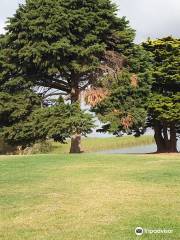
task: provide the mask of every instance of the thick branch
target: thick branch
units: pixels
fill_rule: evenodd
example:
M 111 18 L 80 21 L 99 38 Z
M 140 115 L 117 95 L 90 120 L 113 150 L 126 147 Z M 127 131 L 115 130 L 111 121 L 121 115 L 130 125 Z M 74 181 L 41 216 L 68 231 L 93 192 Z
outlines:
M 54 82 L 46 82 L 42 81 L 44 82 L 39 82 L 39 84 L 45 86 L 43 87 L 48 87 L 63 91 L 67 93 L 71 92 L 70 91 L 70 88 L 66 86 L 61 84 L 62 83 Z

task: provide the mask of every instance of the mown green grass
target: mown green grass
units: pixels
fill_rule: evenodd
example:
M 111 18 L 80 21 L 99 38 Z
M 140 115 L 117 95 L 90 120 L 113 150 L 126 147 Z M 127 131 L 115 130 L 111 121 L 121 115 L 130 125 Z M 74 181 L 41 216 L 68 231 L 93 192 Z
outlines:
M 132 240 L 136 239 L 175 240 L 180 240 L 180 159 L 179 155 L 107 155 L 93 154 L 71 155 L 65 155 L 20 156 L 0 156 L 0 240 Z M 142 237 L 136 237 L 133 230 L 138 226 L 154 229 L 164 228 L 173 230 L 173 234 L 162 235 L 145 235 Z
M 98 138 L 82 138 L 82 150 L 85 152 L 95 152 L 104 150 L 119 149 L 129 147 L 142 145 L 146 145 L 154 143 L 154 139 L 153 136 L 144 136 L 137 138 L 136 138 L 132 136 L 125 136 L 127 137 L 122 137 Z M 53 143 L 53 149 L 51 153 L 55 154 L 62 153 L 68 153 L 70 148 L 70 141 L 68 141 L 67 144 Z

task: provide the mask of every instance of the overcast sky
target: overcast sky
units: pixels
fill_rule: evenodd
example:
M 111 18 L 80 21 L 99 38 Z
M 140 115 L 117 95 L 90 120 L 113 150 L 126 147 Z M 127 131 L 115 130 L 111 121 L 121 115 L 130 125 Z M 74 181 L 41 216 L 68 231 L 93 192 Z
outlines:
M 117 4 L 119 8 L 119 16 L 126 16 L 129 21 L 131 26 L 136 29 L 137 33 L 136 41 L 140 42 L 147 39 L 147 37 L 157 38 L 169 35 L 174 35 L 172 36 L 180 37 L 180 0 L 114 0 Z M 19 3 L 23 3 L 25 0 L 0 0 L 0 33 L 4 33 L 3 28 L 5 25 L 6 18 L 11 16 L 15 13 L 16 7 L 17 9 Z

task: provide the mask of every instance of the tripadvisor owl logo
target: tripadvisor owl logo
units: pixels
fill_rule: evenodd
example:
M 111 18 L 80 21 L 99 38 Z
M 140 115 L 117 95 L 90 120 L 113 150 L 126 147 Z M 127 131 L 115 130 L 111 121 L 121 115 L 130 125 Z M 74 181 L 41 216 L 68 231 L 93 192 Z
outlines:
M 138 237 L 139 236 L 143 235 L 144 231 L 142 227 L 138 227 L 135 229 L 135 233 Z

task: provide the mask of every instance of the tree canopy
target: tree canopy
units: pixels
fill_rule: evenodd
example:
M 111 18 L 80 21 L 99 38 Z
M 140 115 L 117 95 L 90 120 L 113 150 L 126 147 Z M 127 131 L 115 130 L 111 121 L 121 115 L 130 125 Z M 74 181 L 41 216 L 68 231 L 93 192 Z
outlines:
M 75 132 L 84 135 L 90 133 L 94 125 L 91 115 L 81 110 L 78 104 L 65 104 L 63 98 L 54 99 L 44 95 L 37 91 L 31 82 L 26 80 L 22 75 L 15 75 L 11 64 L 8 63 L 5 58 L 6 54 L 5 53 L 7 49 L 4 48 L 4 44 L 6 40 L 6 36 L 1 36 L 0 41 L 0 138 L 12 146 L 21 146 L 23 149 L 39 141 L 50 139 L 64 143 L 66 139 L 71 137 Z
M 7 32 L 3 38 L 1 46 L 4 58 L 4 66 L 3 75 L 0 80 L 4 87 L 7 83 L 13 93 L 19 85 L 25 89 L 39 89 L 36 87 L 43 87 L 43 91 L 50 96 L 58 95 L 56 97 L 67 95 L 66 99 L 70 99 L 72 104 L 79 100 L 80 93 L 89 86 L 96 85 L 97 80 L 102 78 L 105 73 L 114 71 L 114 62 L 112 62 L 112 55 L 119 61 L 120 65 L 126 64 L 125 57 L 133 45 L 133 40 L 136 32 L 130 28 L 128 22 L 125 17 L 121 18 L 117 16 L 117 7 L 109 0 L 81 0 L 83 1 L 72 0 L 68 1 L 64 0 L 26 0 L 25 4 L 20 5 L 13 17 L 9 18 L 6 28 Z
M 89 88 L 89 97 L 92 101 L 92 109 L 105 124 L 101 130 L 112 132 L 118 136 L 125 133 L 139 136 L 144 133 L 147 127 L 153 127 L 155 131 L 155 138 L 159 152 L 168 151 L 176 151 L 176 138 L 179 132 L 180 108 L 180 97 L 179 93 L 180 85 L 179 75 L 180 71 L 179 62 L 179 39 L 174 39 L 170 37 L 153 41 L 149 40 L 141 46 L 133 43 L 135 32 L 130 26 L 126 18 L 117 16 L 117 7 L 109 0 L 26 0 L 25 4 L 20 5 L 13 17 L 9 18 L 6 28 L 6 34 L 0 36 L 0 133 L 9 143 L 26 145 L 31 144 L 41 139 L 53 138 L 61 142 L 73 135 L 72 142 L 76 147 L 71 146 L 72 151 L 79 152 L 80 135 L 89 133 L 93 125 L 92 117 L 80 109 L 79 105 L 80 93 Z M 63 96 L 66 102 L 61 101 Z
M 72 102 L 77 101 L 80 91 L 85 89 L 88 85 L 93 83 L 100 74 L 102 68 L 100 66 L 105 60 L 105 52 L 109 50 L 118 52 L 125 55 L 132 44 L 135 35 L 134 31 L 130 28 L 126 19 L 117 17 L 116 13 L 117 9 L 115 5 L 109 0 L 88 0 L 82 1 L 72 0 L 68 1 L 64 0 L 27 0 L 24 5 L 20 5 L 14 16 L 10 18 L 6 28 L 7 32 L 6 37 L 6 56 L 9 60 L 9 64 L 16 67 L 13 73 L 22 76 L 28 81 L 32 82 L 36 85 L 57 89 L 65 93 L 70 95 Z
M 30 113 L 26 118 L 22 118 L 18 119 L 20 115 L 16 108 L 7 118 L 9 122 L 11 118 L 12 120 L 9 125 L 2 127 L 0 135 L 6 142 L 12 146 L 21 146 L 23 150 L 27 147 L 31 146 L 35 143 L 41 141 L 45 141 L 49 139 L 63 143 L 74 134 L 78 133 L 85 136 L 90 133 L 94 125 L 91 114 L 86 113 L 80 109 L 77 104 L 65 104 L 62 102 L 53 106 L 42 108 L 38 108 Z M 4 112 L 0 106 L 0 119 Z M 18 107 L 22 106 L 20 103 Z M 15 122 L 14 117 L 16 120 Z M 11 106 L 14 107 L 14 105 Z
M 147 100 L 150 94 L 151 82 L 151 63 L 152 59 L 150 54 L 149 54 L 140 46 L 134 46 L 131 50 L 128 61 L 128 66 L 123 68 L 118 72 L 116 76 L 108 77 L 107 80 L 100 83 L 105 89 L 108 89 L 107 96 L 105 96 L 103 100 L 97 103 L 92 109 L 98 116 L 105 125 L 98 131 L 108 131 L 116 135 L 122 135 L 125 133 L 130 134 L 134 134 L 135 136 L 139 136 L 145 132 L 146 125 L 147 111 Z
M 100 118 L 105 124 L 100 131 L 110 131 L 117 135 L 122 135 L 123 133 L 132 134 L 139 136 L 144 133 L 149 126 L 155 130 L 155 139 L 158 152 L 177 152 L 177 138 L 179 137 L 180 129 L 180 64 L 180 40 L 170 37 L 161 39 L 155 40 L 149 40 L 140 46 L 134 48 L 135 50 L 131 56 L 128 69 L 124 68 L 112 81 L 108 86 L 109 94 L 93 107 L 93 111 L 99 114 Z
M 151 95 L 148 104 L 148 126 L 152 127 L 155 131 L 155 138 L 159 152 L 176 152 L 177 148 L 176 144 L 180 131 L 180 40 L 172 37 L 166 37 L 166 38 L 155 40 L 150 40 L 143 44 L 144 48 L 148 51 L 152 53 L 154 57 L 153 66 L 153 82 L 152 86 Z

